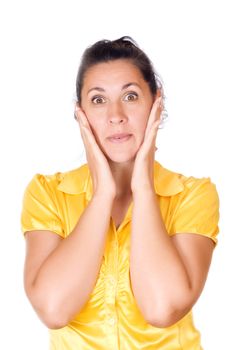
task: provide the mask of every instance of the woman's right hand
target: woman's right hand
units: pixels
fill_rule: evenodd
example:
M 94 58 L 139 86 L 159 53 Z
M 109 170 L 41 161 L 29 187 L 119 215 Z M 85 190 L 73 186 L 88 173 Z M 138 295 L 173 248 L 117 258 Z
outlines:
M 116 185 L 108 162 L 105 156 L 101 150 L 97 143 L 94 135 L 91 129 L 90 125 L 84 112 L 80 107 L 76 107 L 76 117 L 79 123 L 82 138 L 85 146 L 86 156 L 92 179 L 94 193 L 112 195 L 114 199 L 116 195 Z

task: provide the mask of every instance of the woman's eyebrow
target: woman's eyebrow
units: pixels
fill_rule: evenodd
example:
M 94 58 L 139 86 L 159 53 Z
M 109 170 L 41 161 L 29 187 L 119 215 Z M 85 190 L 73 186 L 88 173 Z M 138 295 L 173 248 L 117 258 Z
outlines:
M 140 85 L 138 83 L 134 82 L 130 82 L 128 83 L 123 85 L 121 90 L 123 90 L 127 88 L 132 85 L 136 85 L 137 86 L 141 89 Z M 105 90 L 103 88 L 99 87 L 94 87 L 90 89 L 89 89 L 87 93 L 88 95 L 90 91 L 95 90 L 103 92 L 105 92 Z

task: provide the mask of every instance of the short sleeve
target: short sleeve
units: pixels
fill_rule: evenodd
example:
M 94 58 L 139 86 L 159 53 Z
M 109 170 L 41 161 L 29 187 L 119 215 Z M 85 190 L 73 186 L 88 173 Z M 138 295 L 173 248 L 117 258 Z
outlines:
M 58 212 L 54 198 L 54 194 L 51 187 L 46 179 L 46 176 L 39 174 L 35 174 L 27 186 L 24 192 L 22 204 L 21 217 L 21 230 L 23 234 L 27 231 L 34 230 L 49 230 L 54 232 L 58 234 L 64 238 L 64 234 L 62 224 L 58 214 Z
M 187 187 L 182 195 L 174 215 L 171 231 L 171 235 L 177 233 L 194 233 L 206 236 L 212 239 L 216 246 L 218 242 L 217 237 L 219 230 L 219 198 L 215 184 L 211 182 L 210 177 L 206 178 L 196 179 L 192 185 Z

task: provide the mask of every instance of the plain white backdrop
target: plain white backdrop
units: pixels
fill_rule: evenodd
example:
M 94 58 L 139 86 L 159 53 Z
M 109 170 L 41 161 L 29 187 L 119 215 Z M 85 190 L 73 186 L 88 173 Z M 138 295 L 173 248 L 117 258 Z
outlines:
M 201 331 L 203 350 L 231 349 L 232 343 L 232 265 L 232 175 L 232 141 L 233 119 L 232 96 L 233 68 L 232 37 L 233 27 L 231 1 L 187 1 L 183 0 L 131 2 L 121 1 L 44 1 L 8 0 L 0 2 L 0 33 L 1 37 L 0 92 L 1 208 L 1 249 L 0 253 L 1 285 L 0 348 L 5 349 L 39 350 L 48 348 L 48 330 L 37 316 L 25 295 L 23 287 L 23 271 L 25 244 L 20 228 L 20 216 L 24 189 L 35 173 L 50 174 L 75 168 L 86 161 L 78 125 L 73 116 L 73 100 L 77 70 L 81 56 L 86 47 L 101 39 L 116 39 L 124 35 L 130 35 L 149 56 L 164 82 L 169 118 L 164 128 L 158 131 L 156 158 L 167 168 L 185 174 L 199 177 L 208 176 L 216 184 L 220 199 L 219 243 L 216 247 L 204 291 L 193 309 L 195 325 Z

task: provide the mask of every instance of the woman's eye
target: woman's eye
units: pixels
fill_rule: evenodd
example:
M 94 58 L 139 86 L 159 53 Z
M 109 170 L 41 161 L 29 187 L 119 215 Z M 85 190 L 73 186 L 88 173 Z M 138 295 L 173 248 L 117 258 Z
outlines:
M 99 96 L 95 96 L 90 100 L 95 104 L 102 104 L 103 97 Z M 133 101 L 139 96 L 135 93 L 130 93 L 125 96 L 130 98 L 127 98 L 128 101 Z
M 130 93 L 126 95 L 131 97 L 127 100 L 131 101 L 134 101 L 136 96 L 137 99 L 138 95 L 135 93 Z
M 98 103 L 100 102 L 94 102 L 95 101 L 101 101 L 103 98 L 100 96 L 95 96 L 90 100 L 93 102 L 96 104 L 100 104 L 102 102 Z

